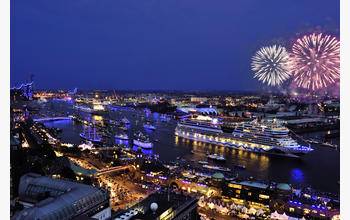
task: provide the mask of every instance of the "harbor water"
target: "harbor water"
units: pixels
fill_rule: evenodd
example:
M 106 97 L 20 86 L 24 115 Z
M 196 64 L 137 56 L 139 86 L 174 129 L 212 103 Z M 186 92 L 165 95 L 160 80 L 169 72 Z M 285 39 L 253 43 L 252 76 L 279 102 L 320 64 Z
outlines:
M 340 168 L 340 159 L 339 150 L 325 146 L 313 145 L 314 151 L 300 158 L 292 158 L 263 154 L 257 154 L 215 145 L 192 141 L 175 136 L 174 132 L 177 122 L 173 119 L 166 121 L 157 113 L 146 113 L 142 110 L 124 109 L 115 111 L 110 111 L 104 115 L 100 116 L 93 116 L 84 112 L 82 115 L 97 123 L 102 122 L 104 118 L 120 120 L 125 117 L 130 121 L 130 128 L 127 132 L 130 138 L 129 142 L 126 147 L 134 148 L 132 144 L 133 135 L 138 131 L 141 131 L 149 136 L 154 145 L 152 150 L 144 151 L 147 154 L 158 154 L 160 159 L 164 161 L 172 161 L 181 158 L 193 163 L 207 159 L 207 154 L 217 153 L 225 156 L 227 162 L 218 164 L 233 169 L 237 164 L 246 167 L 238 172 L 240 176 L 251 177 L 261 180 L 290 183 L 296 186 L 309 186 L 315 189 L 335 193 L 339 193 Z M 59 136 L 63 142 L 78 144 L 82 141 L 78 134 L 83 131 L 83 125 L 72 121 L 67 120 L 63 121 L 46 122 L 45 126 L 60 128 L 62 131 Z M 56 101 L 52 101 L 42 104 L 41 111 L 71 114 L 74 112 L 72 103 Z M 143 124 L 147 121 L 151 121 L 156 128 L 154 131 L 148 131 L 143 128 Z M 311 133 L 303 135 L 307 138 L 317 139 L 323 133 Z M 339 145 L 339 138 L 332 140 L 332 143 Z M 216 162 L 207 161 L 212 164 Z

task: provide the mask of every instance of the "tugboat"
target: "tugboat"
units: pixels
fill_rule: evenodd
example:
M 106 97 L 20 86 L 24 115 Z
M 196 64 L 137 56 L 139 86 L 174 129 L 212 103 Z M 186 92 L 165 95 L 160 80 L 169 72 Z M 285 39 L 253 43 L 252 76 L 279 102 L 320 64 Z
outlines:
M 138 146 L 144 149 L 152 149 L 153 145 L 153 144 L 149 139 L 149 138 L 140 132 L 135 135 L 135 139 L 133 141 L 134 145 Z
M 151 122 L 146 122 L 143 126 L 146 130 L 154 130 L 157 128 L 150 123 Z
M 222 162 L 226 161 L 226 160 L 222 155 L 214 154 L 209 154 L 207 157 L 210 159 Z

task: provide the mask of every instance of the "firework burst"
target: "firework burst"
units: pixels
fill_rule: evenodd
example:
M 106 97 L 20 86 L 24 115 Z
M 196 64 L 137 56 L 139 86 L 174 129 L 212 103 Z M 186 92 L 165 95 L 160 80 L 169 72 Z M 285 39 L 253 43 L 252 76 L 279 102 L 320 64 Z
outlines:
M 289 53 L 287 52 L 286 48 L 278 45 L 269 46 L 260 48 L 255 54 L 252 58 L 251 68 L 254 73 L 254 78 L 256 78 L 260 81 L 269 85 L 270 86 L 278 86 L 280 85 L 291 76 L 290 71 Z
M 329 35 L 317 34 L 311 34 L 298 39 L 293 45 L 292 49 L 291 58 L 292 70 L 294 81 L 298 87 L 311 90 L 313 91 L 328 87 L 328 85 L 336 83 L 339 79 L 340 75 L 340 43 L 336 38 Z

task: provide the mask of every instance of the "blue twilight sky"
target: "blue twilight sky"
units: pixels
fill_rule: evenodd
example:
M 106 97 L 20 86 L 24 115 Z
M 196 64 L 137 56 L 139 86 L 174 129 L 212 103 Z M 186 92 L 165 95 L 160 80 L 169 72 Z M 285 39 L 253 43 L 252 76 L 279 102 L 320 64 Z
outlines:
M 11 86 L 27 80 L 32 72 L 35 76 L 36 86 L 42 88 L 69 88 L 76 87 L 84 89 L 98 88 L 105 89 L 147 89 L 210 90 L 254 90 L 262 87 L 253 77 L 250 71 L 250 58 L 259 47 L 273 43 L 281 43 L 288 46 L 298 35 L 319 29 L 339 36 L 339 0 L 333 0 L 30 0 L 11 0 Z

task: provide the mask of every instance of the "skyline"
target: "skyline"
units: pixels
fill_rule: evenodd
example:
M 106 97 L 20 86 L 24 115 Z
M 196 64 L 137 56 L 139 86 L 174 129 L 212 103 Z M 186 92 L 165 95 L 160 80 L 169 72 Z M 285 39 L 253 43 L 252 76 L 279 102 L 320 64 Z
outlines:
M 212 91 L 225 90 L 233 91 L 238 90 L 258 91 L 265 87 L 254 78 L 250 68 L 251 56 L 262 46 L 279 43 L 289 48 L 294 39 L 305 33 L 321 30 L 339 37 L 339 2 L 333 2 L 330 8 L 327 0 L 319 1 L 316 9 L 312 2 L 294 1 L 283 2 L 273 1 L 263 3 L 255 0 L 234 2 L 226 1 L 219 5 L 207 1 L 165 2 L 118 2 L 106 1 L 104 5 L 93 2 L 80 1 L 74 3 L 66 1 L 60 2 L 45 2 L 31 3 L 20 1 L 11 1 L 11 87 L 29 79 L 30 72 L 34 74 L 36 83 L 40 88 L 65 89 L 77 87 L 83 89 L 158 90 L 208 90 Z

